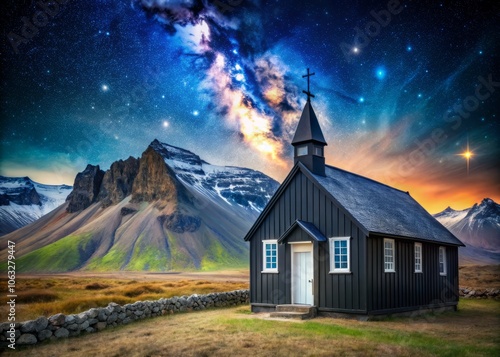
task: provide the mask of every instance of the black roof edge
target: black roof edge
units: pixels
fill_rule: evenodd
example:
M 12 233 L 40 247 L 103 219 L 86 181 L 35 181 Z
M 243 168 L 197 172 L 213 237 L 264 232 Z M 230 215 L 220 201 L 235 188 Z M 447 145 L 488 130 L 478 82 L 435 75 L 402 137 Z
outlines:
M 327 240 L 326 236 L 311 222 L 307 222 L 302 220 L 295 220 L 287 230 L 279 237 L 277 241 L 279 244 L 283 244 L 283 243 L 294 230 L 298 227 L 302 229 L 309 237 L 319 242 L 323 242 Z M 307 224 L 313 225 L 316 230 L 318 231 L 319 237 L 314 234 L 306 225 Z
M 369 232 L 369 235 L 372 236 L 389 238 L 418 241 L 421 242 L 432 243 L 440 245 L 444 245 L 462 247 L 460 246 L 466 247 L 466 245 L 461 242 L 461 241 L 457 239 L 461 244 L 457 244 L 444 242 L 440 241 L 436 241 L 428 239 L 416 237 L 412 237 L 397 235 L 383 233 L 377 232 Z M 452 235 L 456 238 L 453 234 Z
M 325 146 L 328 146 L 328 144 L 317 140 L 315 139 L 309 139 L 311 140 L 306 140 L 298 141 L 292 144 L 295 146 L 295 145 L 299 145 L 303 143 L 306 143 L 311 142 L 321 144 Z

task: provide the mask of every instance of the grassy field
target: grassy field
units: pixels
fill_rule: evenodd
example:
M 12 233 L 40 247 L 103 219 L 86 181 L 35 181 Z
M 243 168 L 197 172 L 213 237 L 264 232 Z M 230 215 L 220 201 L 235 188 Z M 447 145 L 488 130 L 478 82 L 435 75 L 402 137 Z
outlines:
M 465 266 L 459 267 L 459 273 L 460 285 L 461 287 L 484 288 L 495 288 L 500 289 L 500 265 L 487 265 L 483 266 Z
M 56 276 L 18 276 L 16 280 L 16 321 L 23 321 L 43 316 L 47 317 L 60 312 L 67 314 L 81 312 L 94 307 L 106 306 L 111 302 L 122 304 L 131 303 L 141 300 L 154 300 L 176 296 L 228 291 L 240 289 L 248 289 L 248 272 L 235 272 L 226 273 L 222 272 L 206 274 L 202 273 L 174 274 L 152 274 L 138 273 L 116 274 L 68 274 Z M 7 294 L 1 294 L 0 299 L 0 314 L 2 322 L 8 314 Z M 7 287 L 7 280 L 0 280 L 0 286 Z
M 244 289 L 249 287 L 248 271 L 221 272 L 199 273 L 133 273 L 129 272 L 103 273 L 80 272 L 64 274 L 46 275 L 18 275 L 16 281 L 16 291 L 18 295 L 16 310 L 18 322 L 36 318 L 43 315 L 48 317 L 59 312 L 67 314 L 81 312 L 94 307 L 107 306 L 111 301 L 122 305 L 140 300 L 155 300 L 163 297 L 167 297 Z M 500 288 L 500 266 L 469 266 L 460 268 L 460 286 L 479 288 L 493 287 Z M 0 316 L 7 316 L 6 294 L 0 294 Z M 7 288 L 6 279 L 0 280 L 0 286 Z
M 401 356 L 500 356 L 500 302 L 491 300 L 463 300 L 459 303 L 459 311 L 412 318 L 396 318 L 379 321 L 362 322 L 351 320 L 320 318 L 308 321 L 293 321 L 269 320 L 266 314 L 251 314 L 248 306 L 171 315 L 140 321 L 96 334 L 87 335 L 5 353 L 6 356 L 69 356 L 74 355 L 97 356 L 208 356 L 364 356 L 394 355 Z

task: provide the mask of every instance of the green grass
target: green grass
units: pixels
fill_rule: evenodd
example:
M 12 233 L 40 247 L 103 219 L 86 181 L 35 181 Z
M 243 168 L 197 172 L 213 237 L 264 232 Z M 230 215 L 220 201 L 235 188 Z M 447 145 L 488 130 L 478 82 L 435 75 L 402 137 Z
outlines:
M 169 232 L 167 232 L 170 251 L 171 257 L 169 266 L 169 270 L 196 270 L 193 260 L 188 256 L 187 252 L 180 248 L 177 237 Z
M 249 305 L 223 309 L 213 309 L 200 312 L 169 315 L 152 319 L 147 319 L 99 333 L 22 349 L 23 355 L 41 357 L 57 355 L 70 355 L 76 352 L 90 356 L 115 356 L 119 355 L 136 356 L 156 355 L 189 356 L 367 356 L 471 356 L 500 356 L 500 338 L 498 331 L 500 320 L 500 302 L 488 300 L 460 300 L 459 312 L 449 312 L 412 318 L 402 317 L 376 321 L 363 322 L 354 320 L 319 318 L 305 322 L 297 321 L 269 320 L 250 312 Z M 17 353 L 7 352 L 10 357 Z
M 220 323 L 226 325 L 228 333 L 242 332 L 249 335 L 256 334 L 267 334 L 290 339 L 298 338 L 308 340 L 318 339 L 335 341 L 353 339 L 361 344 L 376 345 L 386 345 L 406 351 L 411 355 L 460 356 L 500 356 L 500 334 L 495 334 L 495 330 L 500 332 L 500 302 L 492 300 L 471 300 L 461 299 L 458 313 L 451 311 L 439 314 L 429 314 L 413 318 L 404 317 L 392 318 L 380 321 L 361 322 L 353 321 L 346 326 L 342 320 L 324 318 L 298 323 L 257 319 L 248 319 L 220 318 Z M 477 331 L 460 335 L 464 331 L 474 328 L 479 330 L 481 323 L 483 329 L 493 332 L 493 336 L 480 335 Z M 463 324 L 460 332 L 455 330 L 454 324 Z M 487 321 L 480 316 L 488 316 L 492 321 Z M 245 310 L 238 313 L 246 314 Z
M 104 256 L 92 258 L 88 264 L 85 268 L 85 270 L 98 271 L 104 272 L 107 271 L 116 271 L 120 270 L 125 260 L 127 253 L 116 248 L 117 247 L 112 247 Z
M 90 233 L 83 235 L 71 235 L 61 239 L 56 242 L 27 254 L 17 259 L 16 264 L 16 270 L 19 272 L 61 272 L 74 270 L 80 267 L 85 261 L 91 253 L 92 249 L 91 241 L 92 237 Z
M 217 238 L 207 234 L 203 237 L 209 241 L 209 245 L 207 250 L 202 260 L 201 265 L 201 271 L 212 271 L 226 269 L 231 269 L 248 268 L 248 255 L 244 254 L 239 256 L 231 254 L 227 248 L 225 248 Z

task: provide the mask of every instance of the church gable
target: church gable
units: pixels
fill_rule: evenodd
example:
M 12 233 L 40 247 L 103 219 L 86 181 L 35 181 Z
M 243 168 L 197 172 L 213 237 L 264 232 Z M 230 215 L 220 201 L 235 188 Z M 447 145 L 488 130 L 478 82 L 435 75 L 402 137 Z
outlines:
M 248 233 L 244 240 L 251 240 L 258 236 L 262 239 L 278 239 L 298 220 L 312 224 L 326 237 L 350 235 L 354 231 L 359 231 L 359 235 L 367 235 L 367 231 L 341 206 L 333 200 L 323 187 L 309 178 L 310 174 L 299 162 L 284 181 Z
M 344 209 L 331 200 L 321 187 L 314 183 L 298 164 L 279 189 L 247 235 L 245 240 L 259 239 L 263 240 L 280 238 L 293 226 L 297 219 L 313 226 L 325 237 L 340 236 L 350 236 L 354 233 L 361 236 L 365 236 L 365 230 L 352 219 Z M 308 234 L 304 232 L 299 234 Z

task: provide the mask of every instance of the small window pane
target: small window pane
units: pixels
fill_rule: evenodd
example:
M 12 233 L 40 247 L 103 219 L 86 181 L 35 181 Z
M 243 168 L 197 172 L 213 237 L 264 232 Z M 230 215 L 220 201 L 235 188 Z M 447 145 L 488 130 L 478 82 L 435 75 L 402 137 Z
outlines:
M 308 147 L 306 146 L 301 146 L 297 148 L 297 156 L 303 156 L 308 155 Z
M 264 271 L 268 270 L 271 271 L 276 271 L 277 269 L 277 243 L 272 243 L 264 242 L 264 247 L 263 251 L 264 257 Z
M 384 239 L 384 268 L 386 272 L 394 272 L 394 240 L 390 239 Z
M 349 246 L 350 238 L 330 238 L 330 268 L 332 273 L 335 273 L 336 271 L 343 272 L 349 272 Z

